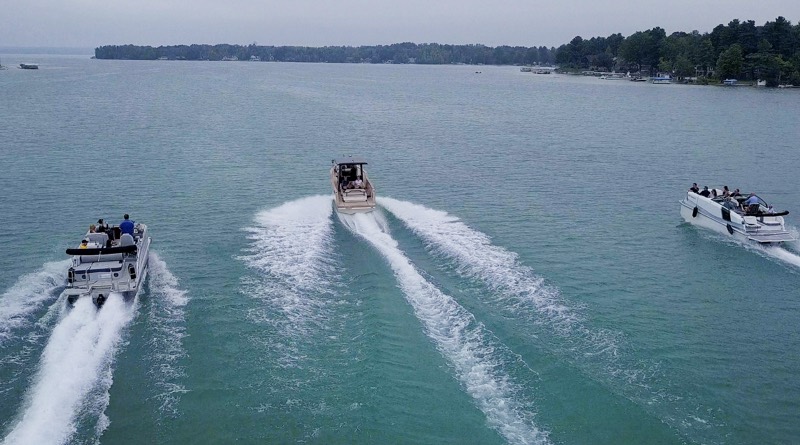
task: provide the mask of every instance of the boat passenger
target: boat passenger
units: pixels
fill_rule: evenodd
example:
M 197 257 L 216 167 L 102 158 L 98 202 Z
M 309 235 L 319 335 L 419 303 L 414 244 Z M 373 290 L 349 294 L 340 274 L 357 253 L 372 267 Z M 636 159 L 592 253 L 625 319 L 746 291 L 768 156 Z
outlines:
M 717 198 L 718 195 L 716 189 L 714 188 L 715 189 L 711 189 L 711 192 L 712 198 Z
M 88 241 L 87 239 L 83 239 L 80 244 L 79 249 L 87 249 L 88 247 Z
M 732 197 L 741 196 L 741 194 L 739 188 L 736 188 L 731 194 L 730 196 Z
M 134 221 L 130 220 L 128 214 L 124 214 L 124 219 L 119 225 L 120 230 L 122 235 L 126 233 L 133 236 L 134 232 L 134 225 L 135 227 Z
M 96 226 L 93 224 L 92 223 L 89 227 L 89 233 L 96 233 Z
M 690 191 L 695 193 L 698 194 L 700 193 L 699 187 L 698 187 L 697 183 L 693 183 L 689 190 Z
M 364 188 L 363 183 L 363 181 L 359 178 L 354 181 L 354 188 L 356 188 L 360 189 Z
M 104 221 L 102 218 L 97 220 L 97 225 L 96 232 L 101 233 L 107 232 L 108 226 Z
M 751 192 L 748 197 L 744 204 L 747 208 L 747 212 L 751 214 L 755 214 L 758 212 L 760 203 L 759 198 L 755 194 Z
M 726 198 L 730 196 L 731 194 L 729 188 L 728 190 L 728 186 L 724 186 L 723 188 L 723 192 L 722 196 Z
M 708 198 L 710 195 L 710 193 L 707 186 L 704 186 L 703 190 L 699 193 L 702 196 Z

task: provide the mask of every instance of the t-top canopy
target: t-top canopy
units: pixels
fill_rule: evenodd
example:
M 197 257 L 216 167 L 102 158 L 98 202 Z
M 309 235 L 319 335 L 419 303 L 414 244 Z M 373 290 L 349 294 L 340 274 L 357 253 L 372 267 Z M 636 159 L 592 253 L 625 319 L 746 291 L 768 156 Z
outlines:
M 333 163 L 337 165 L 358 164 L 367 164 L 367 163 L 363 158 L 351 157 L 344 157 L 346 158 L 335 159 L 334 158 Z

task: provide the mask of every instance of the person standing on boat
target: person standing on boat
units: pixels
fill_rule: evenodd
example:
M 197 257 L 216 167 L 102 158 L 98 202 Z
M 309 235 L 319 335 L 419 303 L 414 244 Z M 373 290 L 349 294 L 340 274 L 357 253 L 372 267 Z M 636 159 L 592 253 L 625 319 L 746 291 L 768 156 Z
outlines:
M 119 225 L 120 231 L 122 235 L 126 233 L 132 236 L 134 235 L 134 229 L 135 225 L 134 221 L 130 220 L 128 214 L 124 214 L 124 219 Z

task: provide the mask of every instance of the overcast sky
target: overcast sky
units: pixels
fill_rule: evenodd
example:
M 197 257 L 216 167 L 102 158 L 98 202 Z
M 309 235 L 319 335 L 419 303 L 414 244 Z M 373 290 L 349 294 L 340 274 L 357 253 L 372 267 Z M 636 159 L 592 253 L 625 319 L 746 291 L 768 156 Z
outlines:
M 638 0 L 634 1 L 604 0 L 349 0 L 0 0 L 0 46 L 94 47 L 109 44 L 166 45 L 200 43 L 321 46 L 330 45 L 369 45 L 405 42 L 425 43 L 430 42 L 459 44 L 478 43 L 489 45 L 556 46 L 569 42 L 576 34 L 586 38 L 620 32 L 626 36 L 634 32 L 660 26 L 670 33 L 677 31 L 709 32 L 720 23 L 727 24 L 731 19 L 754 20 L 758 26 L 781 15 L 794 24 L 800 19 L 800 0 Z

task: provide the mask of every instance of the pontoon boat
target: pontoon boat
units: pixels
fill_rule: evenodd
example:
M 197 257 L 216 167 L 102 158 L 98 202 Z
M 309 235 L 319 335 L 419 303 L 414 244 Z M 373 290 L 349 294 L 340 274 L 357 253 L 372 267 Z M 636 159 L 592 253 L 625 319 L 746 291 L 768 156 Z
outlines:
M 66 253 L 72 256 L 72 264 L 68 271 L 66 295 L 68 303 L 73 304 L 80 297 L 90 297 L 96 306 L 101 307 L 111 292 L 120 293 L 126 301 L 133 299 L 143 284 L 147 273 L 148 253 L 151 240 L 144 224 L 136 223 L 133 235 L 122 233 L 119 226 L 110 225 L 99 228 L 100 232 L 90 232 L 84 235 L 83 242 L 78 247 L 66 249 Z
M 723 197 L 721 189 L 713 189 L 718 196 L 708 198 L 691 191 L 687 191 L 687 195 L 681 202 L 681 215 L 687 222 L 711 229 L 722 234 L 734 236 L 740 239 L 752 241 L 765 244 L 770 243 L 777 243 L 796 240 L 797 236 L 786 230 L 783 217 L 789 211 L 776 212 L 762 199 L 756 196 L 758 203 L 749 206 L 745 204 L 747 196 Z

